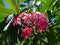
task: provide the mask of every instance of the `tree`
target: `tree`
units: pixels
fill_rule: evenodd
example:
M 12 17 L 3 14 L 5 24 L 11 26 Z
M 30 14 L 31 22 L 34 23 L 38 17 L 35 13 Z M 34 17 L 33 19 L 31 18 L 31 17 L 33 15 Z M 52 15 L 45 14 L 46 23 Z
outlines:
M 59 33 L 60 35 L 60 19 L 59 21 L 60 17 L 60 1 L 58 0 L 5 0 L 0 0 L 0 45 L 59 45 L 60 44 L 60 40 L 59 37 L 60 39 Z M 7 3 L 10 7 L 11 8 L 7 8 L 4 3 L 4 1 L 5 1 L 5 3 Z

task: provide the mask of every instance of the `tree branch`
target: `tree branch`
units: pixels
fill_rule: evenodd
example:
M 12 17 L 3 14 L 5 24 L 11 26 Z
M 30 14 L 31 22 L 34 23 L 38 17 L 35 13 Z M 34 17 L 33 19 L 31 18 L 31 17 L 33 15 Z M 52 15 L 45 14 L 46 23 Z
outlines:
M 49 29 L 52 28 L 57 25 L 60 25 L 60 21 L 59 23 L 55 23 L 55 24 L 49 26 Z
M 42 37 L 38 37 L 35 33 L 34 35 L 35 37 L 47 45 L 49 45 L 48 42 L 46 42 Z

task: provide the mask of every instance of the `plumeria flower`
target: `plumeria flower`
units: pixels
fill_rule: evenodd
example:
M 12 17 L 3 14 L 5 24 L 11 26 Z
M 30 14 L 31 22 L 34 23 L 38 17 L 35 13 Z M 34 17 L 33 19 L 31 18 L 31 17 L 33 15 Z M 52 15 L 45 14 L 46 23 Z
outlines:
M 17 15 L 16 19 L 15 17 L 12 22 L 13 26 L 17 25 L 21 25 L 22 23 L 22 17 L 26 15 L 26 12 L 21 13 L 18 17 Z
M 13 26 L 20 25 L 21 25 L 21 18 L 17 16 L 15 19 L 14 18 L 12 22 Z
M 19 36 L 24 37 L 25 40 L 29 37 L 33 36 L 32 35 L 32 28 L 28 27 L 24 29 L 22 29 L 22 34 Z
M 25 12 L 23 12 L 18 16 L 21 18 L 22 18 L 27 15 L 29 15 Z
M 40 32 L 43 32 L 44 30 L 48 30 L 48 21 L 45 15 L 46 14 L 40 14 L 39 20 L 35 23 L 36 25 L 36 26 Z
M 28 26 L 30 23 L 31 18 L 30 15 L 27 15 L 23 18 L 24 20 L 24 24 L 25 22 Z
M 41 13 L 39 12 L 31 12 L 31 20 L 33 21 L 38 20 L 38 18 Z

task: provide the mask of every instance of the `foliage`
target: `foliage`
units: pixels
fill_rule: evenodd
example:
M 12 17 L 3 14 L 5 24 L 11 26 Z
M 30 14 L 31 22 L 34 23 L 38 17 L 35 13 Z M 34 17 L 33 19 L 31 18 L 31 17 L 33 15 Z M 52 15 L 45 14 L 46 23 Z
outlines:
M 60 43 L 60 0 L 39 0 L 35 0 L 35 4 L 33 5 L 32 6 L 33 2 L 32 4 L 33 0 L 5 0 L 6 2 L 7 3 L 9 4 L 11 8 L 10 9 L 6 8 L 6 7 L 3 1 L 4 1 L 4 0 L 0 0 L 0 45 L 59 45 Z M 21 30 L 21 26 L 15 26 L 15 27 L 10 23 L 11 21 L 11 19 L 15 18 L 15 17 L 23 12 L 27 11 L 27 13 L 29 13 L 33 11 L 33 7 L 34 5 L 36 9 L 37 7 L 36 11 L 37 13 L 37 11 L 43 13 L 45 13 L 49 21 L 48 23 L 49 27 L 49 30 L 47 31 L 42 32 L 44 33 L 40 33 L 37 29 L 36 32 L 38 34 L 34 34 L 31 38 L 29 38 L 26 40 L 25 40 L 22 38 L 20 38 Z M 41 4 L 37 5 L 37 2 L 39 2 L 40 1 L 40 3 Z M 21 3 L 25 3 L 25 4 L 21 4 Z M 26 4 L 27 2 L 27 5 L 24 5 Z M 4 30 L 5 27 L 6 30 Z

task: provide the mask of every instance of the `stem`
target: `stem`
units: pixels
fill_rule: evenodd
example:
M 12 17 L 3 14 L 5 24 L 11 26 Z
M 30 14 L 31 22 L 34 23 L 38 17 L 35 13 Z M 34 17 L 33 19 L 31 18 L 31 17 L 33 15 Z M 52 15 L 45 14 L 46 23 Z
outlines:
M 21 45 L 23 45 L 25 41 L 26 40 L 23 40 Z
M 55 26 L 60 25 L 60 21 L 59 23 L 56 23 L 50 26 L 49 25 L 49 29 L 54 27 Z
M 14 14 L 19 14 L 19 11 L 17 7 L 16 7 L 15 11 L 16 9 L 16 13 Z
M 39 39 L 47 45 L 50 45 L 43 39 L 41 38 Z
M 20 12 L 20 0 L 17 0 L 16 7 L 16 11 L 18 15 Z
M 48 42 L 46 42 L 42 37 L 38 37 L 35 33 L 34 35 L 35 37 L 47 45 L 49 45 Z

